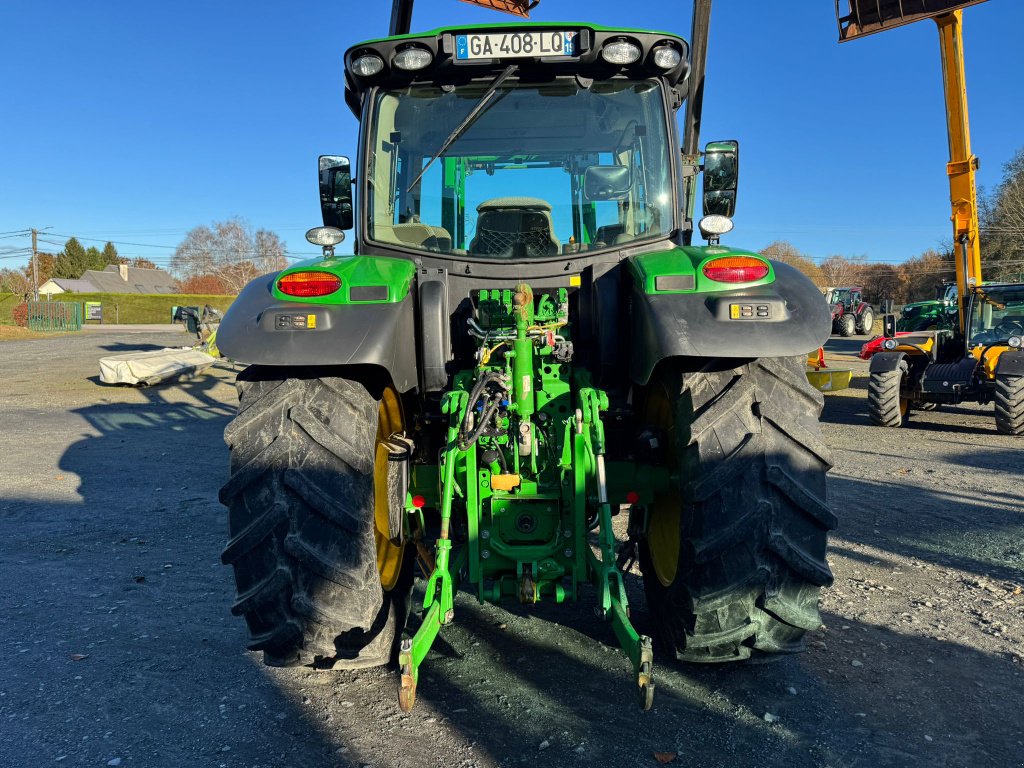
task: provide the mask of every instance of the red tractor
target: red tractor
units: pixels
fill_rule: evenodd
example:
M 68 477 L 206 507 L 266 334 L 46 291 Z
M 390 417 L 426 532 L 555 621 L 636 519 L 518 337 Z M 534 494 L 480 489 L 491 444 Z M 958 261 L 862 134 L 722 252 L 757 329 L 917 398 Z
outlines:
M 843 288 L 830 288 L 826 289 L 825 297 L 831 308 L 832 326 L 832 333 L 845 337 L 855 334 L 871 335 L 874 322 L 874 312 L 870 304 L 863 301 L 860 287 L 847 287 Z

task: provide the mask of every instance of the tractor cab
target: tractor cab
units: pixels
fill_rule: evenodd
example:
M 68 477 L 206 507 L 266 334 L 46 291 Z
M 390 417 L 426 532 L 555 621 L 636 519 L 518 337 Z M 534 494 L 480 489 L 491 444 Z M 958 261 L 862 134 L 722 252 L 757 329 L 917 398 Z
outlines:
M 675 35 L 616 31 L 589 25 L 519 24 L 499 27 L 440 29 L 420 35 L 358 44 L 346 53 L 346 100 L 363 124 L 356 189 L 363 202 L 358 223 L 360 243 L 376 252 L 428 253 L 469 260 L 539 260 L 622 248 L 664 239 L 683 228 L 682 172 L 674 113 L 683 102 L 688 49 L 686 42 Z M 721 212 L 731 216 L 735 192 L 734 172 L 720 190 L 707 190 Z
M 989 350 L 998 351 L 1006 347 L 1019 349 L 1024 332 L 1024 284 L 991 284 L 977 288 L 971 293 L 968 321 L 967 348 L 975 358 L 988 364 L 985 369 L 992 368 L 999 356 L 998 352 L 992 355 L 993 360 L 988 362 Z

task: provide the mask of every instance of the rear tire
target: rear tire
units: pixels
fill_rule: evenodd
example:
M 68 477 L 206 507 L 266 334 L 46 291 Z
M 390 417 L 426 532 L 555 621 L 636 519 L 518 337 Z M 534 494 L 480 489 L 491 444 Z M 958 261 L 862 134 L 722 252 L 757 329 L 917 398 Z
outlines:
M 898 370 L 870 373 L 868 385 L 868 406 L 869 418 L 875 425 L 894 428 L 902 426 L 909 413 L 909 401 L 901 396 L 903 382 L 908 370 L 906 363 L 901 361 Z
M 1017 436 L 1024 435 L 1024 376 L 997 376 L 995 384 L 995 391 L 994 398 L 996 427 L 999 432 L 1006 435 Z
M 251 367 L 238 376 L 239 410 L 224 432 L 230 451 L 230 478 L 219 494 L 229 511 L 229 540 L 221 559 L 233 568 L 238 592 L 231 612 L 245 617 L 249 632 L 248 648 L 264 652 L 264 662 L 275 667 L 309 662 L 321 667 L 358 668 L 387 664 L 404 623 L 412 582 L 412 566 L 407 560 L 390 593 L 383 590 L 378 570 L 375 516 L 375 462 L 380 402 L 359 382 L 310 370 Z
M 840 337 L 849 337 L 854 334 L 856 325 L 854 317 L 848 314 L 845 314 L 836 320 L 836 324 Z
M 821 439 L 818 421 L 824 398 L 805 378 L 805 358 L 759 359 L 735 368 L 663 376 L 649 389 L 648 416 L 654 426 L 670 430 L 668 464 L 678 469 L 679 486 L 656 500 L 650 508 L 648 531 L 639 548 L 639 560 L 660 651 L 689 662 L 721 662 L 747 659 L 753 651 L 790 653 L 803 650 L 805 632 L 821 626 L 818 602 L 821 587 L 831 584 L 833 578 L 826 560 L 827 533 L 837 522 L 826 502 L 826 474 L 830 466 L 829 451 Z M 665 406 L 651 403 L 665 396 Z
M 873 310 L 867 307 L 860 316 L 858 326 L 858 332 L 864 335 L 871 335 L 874 323 L 874 319 Z

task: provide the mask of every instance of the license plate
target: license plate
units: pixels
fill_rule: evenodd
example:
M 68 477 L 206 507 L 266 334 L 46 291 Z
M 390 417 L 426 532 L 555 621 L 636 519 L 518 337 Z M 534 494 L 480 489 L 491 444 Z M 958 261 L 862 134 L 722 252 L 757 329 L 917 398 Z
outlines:
M 519 32 L 476 34 L 462 34 L 456 36 L 456 59 L 462 61 L 489 59 L 541 57 L 575 57 L 577 33 L 566 31 L 525 31 Z

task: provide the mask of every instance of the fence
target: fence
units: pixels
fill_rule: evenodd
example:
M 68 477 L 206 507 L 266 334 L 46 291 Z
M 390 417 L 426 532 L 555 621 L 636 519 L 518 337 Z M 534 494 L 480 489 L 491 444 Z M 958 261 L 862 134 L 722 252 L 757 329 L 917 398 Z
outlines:
M 64 302 L 30 301 L 27 306 L 27 326 L 30 330 L 39 331 L 80 331 L 83 324 L 82 307 L 80 303 Z

